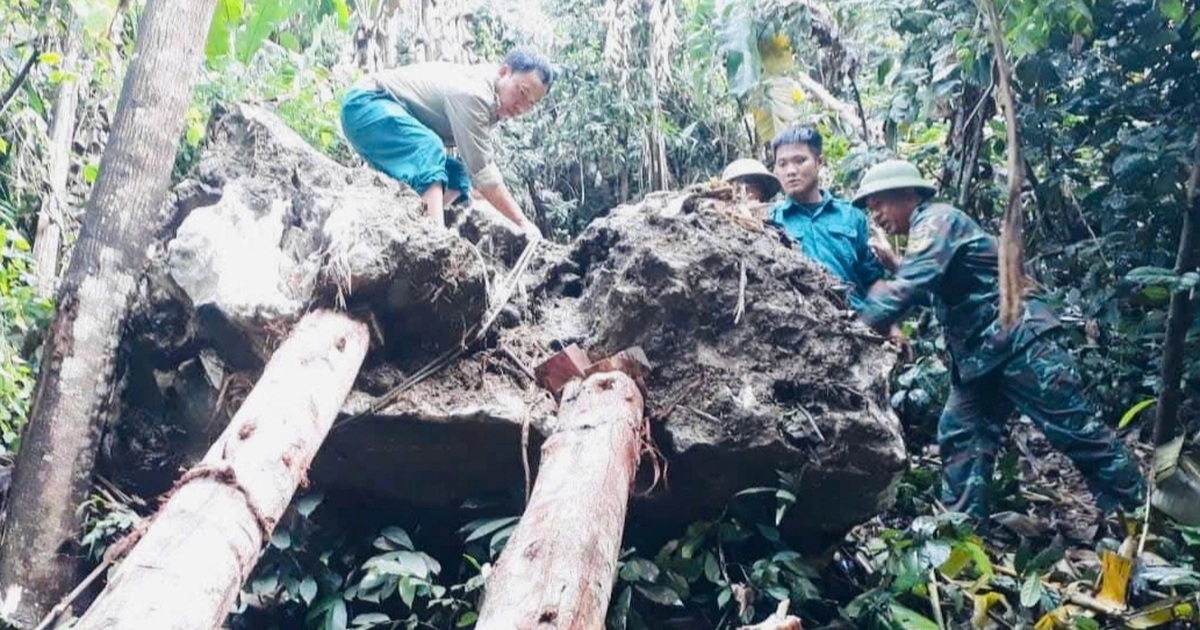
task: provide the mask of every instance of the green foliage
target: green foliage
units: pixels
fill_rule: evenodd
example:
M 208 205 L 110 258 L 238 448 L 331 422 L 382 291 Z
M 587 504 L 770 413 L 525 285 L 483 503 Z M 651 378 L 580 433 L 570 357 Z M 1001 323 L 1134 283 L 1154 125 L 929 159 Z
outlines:
M 282 47 L 298 53 L 311 44 L 313 32 L 318 25 L 328 17 L 343 31 L 349 24 L 349 9 L 345 0 L 218 0 L 206 45 L 206 56 L 210 66 L 219 67 L 232 60 L 247 65 L 270 40 Z
M 92 494 L 80 507 L 82 521 L 80 544 L 88 550 L 89 557 L 96 562 L 102 558 L 109 547 L 131 532 L 142 518 L 127 506 L 111 499 L 107 494 Z
M 937 627 L 928 617 L 913 608 L 927 599 L 931 574 L 939 572 L 951 578 L 963 578 L 968 572 L 986 582 L 995 575 L 991 562 L 983 548 L 983 542 L 974 533 L 965 515 L 951 512 L 933 516 L 917 516 L 905 529 L 885 529 L 879 536 L 868 541 L 864 548 L 880 577 L 879 584 L 858 596 L 844 608 L 843 615 L 857 627 L 887 629 Z M 941 585 L 951 601 L 963 601 L 961 594 L 955 597 L 958 587 L 954 581 Z
M 14 225 L 13 218 L 4 205 L 0 205 L 0 454 L 12 454 L 17 448 L 20 432 L 26 422 L 35 381 L 35 365 L 21 352 L 27 340 L 48 323 L 52 310 L 51 301 L 38 297 L 32 285 L 32 261 L 29 242 Z
M 608 617 L 609 629 L 659 627 L 663 618 L 685 608 L 689 613 L 723 620 L 716 627 L 738 626 L 764 617 L 786 598 L 797 606 L 821 598 L 815 583 L 816 573 L 803 556 L 786 543 L 774 525 L 753 522 L 726 514 L 715 520 L 692 523 L 681 537 L 667 541 L 652 559 L 639 556 L 635 550 L 626 550 L 618 566 L 618 579 Z M 756 494 L 758 488 L 741 495 Z
M 241 55 L 225 57 L 232 48 L 223 48 L 211 39 L 209 61 L 215 67 L 197 85 L 188 115 L 178 174 L 185 171 L 201 150 L 209 115 L 213 108 L 240 102 L 261 103 L 272 109 L 294 130 L 313 146 L 338 160 L 349 161 L 352 154 L 340 132 L 339 113 L 340 97 L 354 79 L 335 64 L 342 49 L 349 45 L 350 35 L 343 27 L 340 15 L 335 9 L 325 10 L 323 3 L 297 0 L 280 6 L 267 2 L 247 3 L 244 23 L 230 30 L 232 41 L 248 42 L 239 44 L 253 60 L 244 62 Z M 289 39 L 297 48 L 276 45 L 259 37 L 268 24 L 272 26 L 271 34 L 280 35 L 279 29 L 294 22 L 303 36 Z M 218 29 L 218 19 L 214 18 L 214 35 Z
M 459 558 L 461 565 L 453 572 L 444 571 L 442 563 L 429 553 L 420 550 L 407 530 L 397 526 L 385 526 L 372 535 L 369 546 L 342 536 L 339 527 L 324 524 L 319 509 L 325 498 L 316 492 L 298 498 L 288 512 L 242 594 L 230 624 L 234 627 L 256 627 L 258 618 L 265 613 L 284 618 L 302 618 L 304 627 L 314 630 L 340 630 L 346 628 L 371 628 L 466 627 L 475 621 L 483 581 L 491 569 L 489 558 L 494 558 L 512 530 L 516 518 L 481 519 L 463 527 L 465 551 Z M 449 583 L 454 576 L 460 576 L 462 582 Z

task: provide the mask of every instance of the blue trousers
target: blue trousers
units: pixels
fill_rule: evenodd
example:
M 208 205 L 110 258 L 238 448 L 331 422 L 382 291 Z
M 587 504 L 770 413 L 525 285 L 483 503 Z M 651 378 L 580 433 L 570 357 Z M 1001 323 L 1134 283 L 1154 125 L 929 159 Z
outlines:
M 344 97 L 341 109 L 341 120 L 344 133 L 353 148 L 370 166 L 412 187 L 419 195 L 435 184 L 440 184 L 447 190 L 458 190 L 464 200 L 471 189 L 470 177 L 461 161 L 447 155 L 443 140 L 432 130 L 413 117 L 404 105 L 383 90 L 353 89 Z

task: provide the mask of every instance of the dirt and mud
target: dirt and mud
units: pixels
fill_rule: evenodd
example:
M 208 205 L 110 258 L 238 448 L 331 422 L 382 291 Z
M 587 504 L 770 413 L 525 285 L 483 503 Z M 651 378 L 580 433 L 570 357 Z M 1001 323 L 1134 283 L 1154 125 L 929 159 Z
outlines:
M 451 230 L 437 229 L 421 217 L 415 194 L 371 170 L 346 168 L 318 154 L 265 110 L 240 105 L 215 121 L 195 176 L 176 187 L 177 230 L 158 252 L 123 346 L 127 376 L 118 419 L 106 440 L 106 466 L 113 475 L 145 492 L 162 489 L 218 434 L 274 347 L 303 312 L 318 306 L 345 308 L 372 326 L 372 350 L 339 422 L 317 458 L 311 480 L 330 493 L 423 506 L 451 506 L 486 495 L 520 495 L 524 485 L 521 428 L 531 427 L 530 451 L 554 428 L 554 401 L 531 378 L 532 368 L 569 343 L 579 343 L 596 358 L 639 345 L 653 364 L 646 386 L 653 438 L 666 463 L 666 480 L 633 506 L 632 519 L 688 519 L 718 513 L 741 489 L 782 484 L 798 498 L 784 529 L 834 537 L 890 506 L 906 458 L 901 428 L 888 403 L 888 376 L 895 362 L 895 351 L 854 317 L 834 282 L 775 231 L 751 220 L 743 207 L 708 191 L 663 192 L 611 210 L 569 244 L 541 243 L 528 265 L 515 274 L 509 271 L 527 242 L 496 213 L 480 206 L 451 213 Z M 464 355 L 378 411 L 354 418 L 431 360 L 466 343 Z M 473 334 L 489 313 L 496 321 L 484 335 Z

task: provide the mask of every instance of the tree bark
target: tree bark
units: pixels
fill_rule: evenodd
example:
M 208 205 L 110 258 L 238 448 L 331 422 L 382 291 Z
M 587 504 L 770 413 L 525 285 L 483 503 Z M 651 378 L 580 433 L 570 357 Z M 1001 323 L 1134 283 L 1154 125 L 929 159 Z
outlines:
M 27 58 L 9 86 L 0 98 L 0 114 L 7 110 L 8 106 L 12 103 L 20 89 L 28 77 L 33 67 L 37 62 L 42 51 L 41 42 L 39 41 L 34 45 Z
M 358 7 L 359 24 L 355 34 L 355 56 L 358 67 L 369 73 L 377 72 L 391 67 L 395 62 L 396 31 L 398 24 L 397 15 L 400 9 L 398 0 L 381 0 L 371 7 Z
M 488 581 L 476 630 L 591 630 L 603 628 L 620 549 L 628 500 L 638 463 L 643 427 L 643 399 L 634 381 L 621 372 L 603 372 L 568 385 L 560 408 L 558 429 L 543 446 L 541 464 L 529 504 Z
M 1165 336 L 1161 373 L 1161 389 L 1157 403 L 1156 418 L 1153 436 L 1155 446 L 1160 446 L 1174 438 L 1177 429 L 1179 410 L 1182 398 L 1181 383 L 1184 361 L 1186 336 L 1192 321 L 1191 303 L 1192 291 L 1177 291 L 1172 293 Z M 1196 148 L 1187 188 L 1187 198 L 1174 271 L 1179 275 L 1197 269 L 1196 228 L 1200 220 L 1200 130 L 1195 135 Z
M 198 25 L 209 25 L 215 0 L 152 0 L 147 4 L 102 162 L 101 173 L 87 205 L 83 226 L 60 290 L 57 313 L 48 333 L 30 421 L 25 431 L 6 508 L 7 513 L 0 542 L 0 593 L 16 624 L 27 625 L 42 617 L 75 583 L 79 566 L 77 506 L 86 498 L 103 420 L 111 402 L 115 354 L 131 297 L 146 260 L 145 253 L 156 232 L 190 95 L 193 70 L 199 65 L 206 34 Z
M 127 558 L 112 572 L 106 588 L 77 623 L 76 630 L 111 628 L 154 628 L 164 630 L 207 630 L 221 627 L 237 595 L 298 486 L 307 483 L 306 473 L 352 386 L 367 351 L 369 336 L 366 325 L 337 312 L 318 311 L 307 314 L 269 361 L 262 376 L 225 431 L 198 465 L 185 474 L 164 506 L 156 514 Z
M 79 94 L 78 80 L 73 77 L 81 43 L 78 31 L 68 25 L 65 36 L 64 55 L 62 67 L 65 77 L 59 84 L 53 109 L 50 135 L 47 188 L 40 207 L 33 249 L 36 278 L 36 290 L 41 297 L 51 297 L 54 291 L 61 247 L 65 212 L 67 208 L 67 188 L 72 144 Z
M 1000 308 L 1000 322 L 1004 328 L 1009 328 L 1019 320 L 1023 311 L 1023 301 L 1026 282 L 1023 271 L 1023 211 L 1020 194 L 1024 180 L 1023 160 L 1021 153 L 1015 106 L 1015 99 L 1011 84 L 1011 69 L 1007 60 L 1004 39 L 1004 28 L 993 0 L 977 0 L 983 13 L 987 16 L 997 76 L 997 100 L 1003 107 L 1006 120 L 1007 136 L 1008 203 L 1003 216 L 999 256 Z

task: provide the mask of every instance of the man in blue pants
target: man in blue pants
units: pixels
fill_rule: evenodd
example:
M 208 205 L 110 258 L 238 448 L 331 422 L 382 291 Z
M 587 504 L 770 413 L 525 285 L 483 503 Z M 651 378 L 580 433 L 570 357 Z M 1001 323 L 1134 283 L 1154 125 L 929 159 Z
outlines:
M 532 236 L 541 238 L 537 227 L 526 218 L 508 189 L 495 162 L 490 130 L 500 120 L 519 116 L 531 110 L 546 94 L 555 76 L 549 61 L 535 52 L 516 48 L 499 64 L 466 65 L 443 62 L 419 63 L 383 71 L 365 77 L 344 98 L 341 113 L 343 130 L 352 147 L 373 167 L 412 187 L 423 199 L 428 217 L 444 227 L 443 207 L 469 195 L 472 186 L 503 215 Z M 446 147 L 456 146 L 462 160 L 447 155 Z

